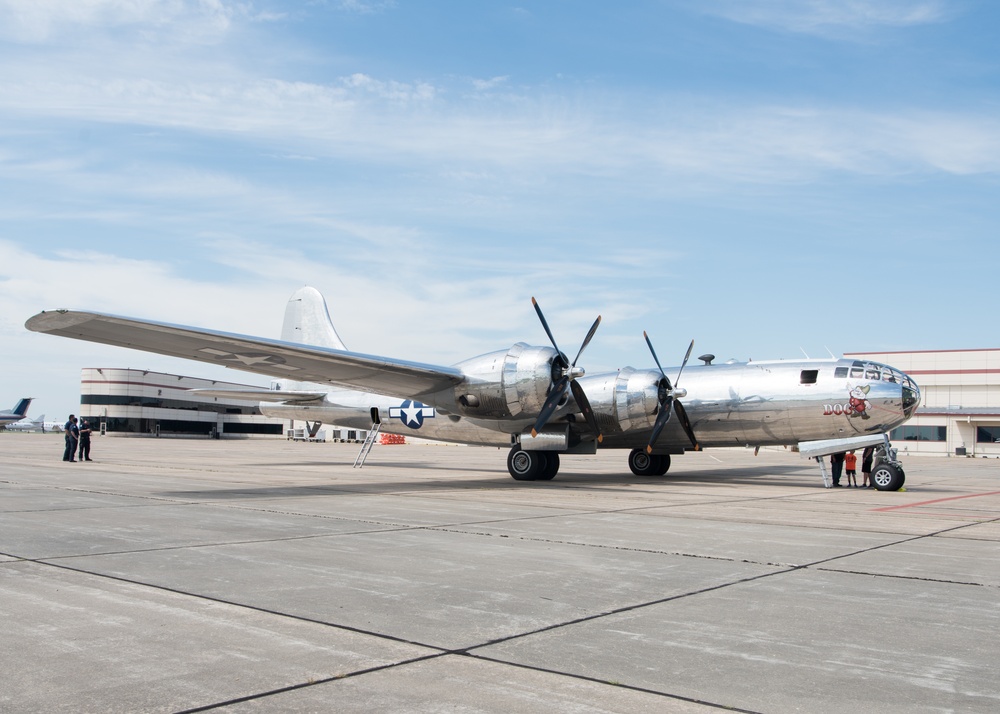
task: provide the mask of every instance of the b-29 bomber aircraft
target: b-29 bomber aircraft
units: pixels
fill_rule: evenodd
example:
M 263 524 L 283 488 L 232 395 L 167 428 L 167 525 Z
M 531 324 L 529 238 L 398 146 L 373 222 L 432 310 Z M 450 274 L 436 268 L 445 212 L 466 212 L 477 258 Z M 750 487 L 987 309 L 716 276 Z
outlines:
M 906 477 L 885 435 L 911 417 L 921 400 L 918 385 L 902 371 L 879 363 L 846 359 L 714 363 L 714 355 L 701 356 L 702 364 L 686 369 L 693 341 L 673 381 L 661 365 L 649 337 L 644 336 L 657 369 L 624 368 L 590 376 L 577 363 L 599 326 L 598 316 L 572 361 L 560 350 L 536 300 L 532 302 L 552 346 L 533 346 L 522 343 L 444 367 L 348 351 L 334 327 L 323 295 L 305 286 L 289 298 L 280 341 L 99 313 L 61 309 L 41 312 L 25 322 L 29 330 L 221 365 L 277 378 L 269 390 L 198 390 L 202 395 L 261 401 L 261 413 L 271 416 L 338 425 L 475 445 L 510 446 L 506 465 L 512 478 L 523 481 L 554 479 L 563 455 L 596 453 L 596 448 L 628 450 L 628 466 L 637 476 L 665 475 L 673 456 L 712 447 L 793 445 L 816 457 L 885 441 L 872 480 L 880 490 L 898 490 Z

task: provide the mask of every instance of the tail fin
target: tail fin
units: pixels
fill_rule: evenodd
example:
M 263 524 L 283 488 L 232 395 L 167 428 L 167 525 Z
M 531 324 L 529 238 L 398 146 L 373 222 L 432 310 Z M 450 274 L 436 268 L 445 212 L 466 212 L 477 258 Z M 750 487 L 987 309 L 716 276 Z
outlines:
M 31 402 L 32 402 L 33 398 L 22 398 L 17 404 L 11 412 L 11 414 L 23 417 L 25 417 Z
M 281 337 L 284 341 L 342 350 L 347 349 L 334 328 L 325 300 L 319 290 L 306 286 L 296 291 L 287 303 Z

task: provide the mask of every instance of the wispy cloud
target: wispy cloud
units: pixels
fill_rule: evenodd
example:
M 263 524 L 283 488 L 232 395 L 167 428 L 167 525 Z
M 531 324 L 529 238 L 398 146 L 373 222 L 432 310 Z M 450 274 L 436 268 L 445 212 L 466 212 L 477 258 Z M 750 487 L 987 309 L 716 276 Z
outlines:
M 0 0 L 0 37 L 18 42 L 29 43 L 45 42 L 66 35 L 88 30 L 136 29 L 146 38 L 167 35 L 185 38 L 190 41 L 207 42 L 215 41 L 227 32 L 236 17 L 251 20 L 277 19 L 278 15 L 256 12 L 251 3 L 222 0 L 74 0 L 68 3 L 61 0 Z
M 485 175 L 486 167 L 527 176 L 539 171 L 549 174 L 571 171 L 606 176 L 645 174 L 645 179 L 698 175 L 722 180 L 759 182 L 796 180 L 830 171 L 871 175 L 918 171 L 964 174 L 1000 171 L 1000 121 L 995 116 L 891 106 L 878 110 L 808 104 L 775 106 L 712 101 L 673 103 L 661 96 L 663 111 L 602 110 L 599 103 L 564 97 L 523 95 L 513 102 L 500 97 L 471 106 L 456 105 L 434 86 L 375 79 L 367 75 L 348 75 L 329 85 L 271 80 L 236 83 L 182 82 L 65 76 L 57 80 L 47 73 L 45 79 L 28 76 L 7 84 L 0 98 L 0 108 L 25 118 L 58 119 L 176 129 L 280 146 L 289 154 L 350 158 L 362 155 L 401 165 L 436 165 L 457 176 L 456 166 L 470 166 L 465 176 Z M 635 102 L 622 99 L 618 104 L 635 108 Z
M 951 14 L 942 0 L 880 0 L 874 3 L 867 0 L 770 0 L 764 3 L 739 0 L 708 0 L 692 6 L 701 12 L 717 16 L 736 22 L 787 32 L 821 35 L 835 35 L 888 27 L 903 27 L 941 22 Z

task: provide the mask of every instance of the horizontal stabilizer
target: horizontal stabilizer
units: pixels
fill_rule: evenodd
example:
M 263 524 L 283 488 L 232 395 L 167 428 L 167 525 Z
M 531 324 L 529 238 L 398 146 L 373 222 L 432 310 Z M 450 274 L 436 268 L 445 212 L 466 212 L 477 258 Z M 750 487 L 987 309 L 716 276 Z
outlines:
M 855 437 L 801 442 L 798 445 L 800 455 L 805 458 L 814 458 L 854 450 L 862 450 L 866 447 L 879 445 L 884 443 L 885 437 L 882 433 Z
M 322 402 L 325 398 L 328 392 L 281 390 L 262 389 L 192 389 L 188 391 L 199 396 L 239 400 L 272 402 L 294 404 L 305 404 L 313 402 Z

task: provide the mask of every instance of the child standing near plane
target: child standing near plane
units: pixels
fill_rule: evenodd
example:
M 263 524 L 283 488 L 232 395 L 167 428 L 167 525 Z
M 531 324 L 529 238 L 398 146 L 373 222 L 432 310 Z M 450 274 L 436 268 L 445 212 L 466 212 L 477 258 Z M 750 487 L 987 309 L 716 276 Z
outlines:
M 858 487 L 856 476 L 857 458 L 855 451 L 851 450 L 845 457 L 845 466 L 849 487 Z

